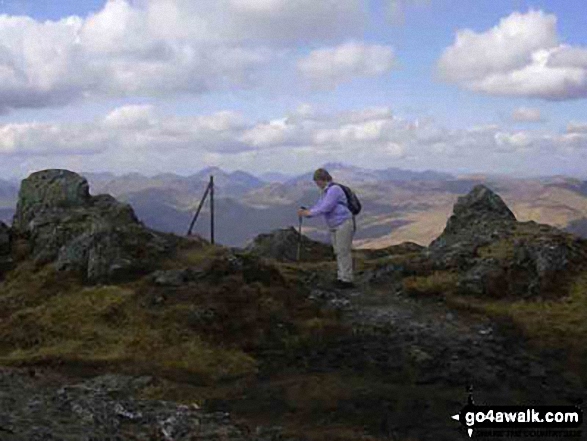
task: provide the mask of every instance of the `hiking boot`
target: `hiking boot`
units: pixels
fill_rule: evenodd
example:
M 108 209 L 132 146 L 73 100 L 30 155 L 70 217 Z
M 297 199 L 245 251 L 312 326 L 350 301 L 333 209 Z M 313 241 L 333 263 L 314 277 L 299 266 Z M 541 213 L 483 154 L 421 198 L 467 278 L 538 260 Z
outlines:
M 354 288 L 355 286 L 353 282 L 340 280 L 341 279 L 337 279 L 334 285 L 336 288 L 340 288 L 344 289 L 349 288 Z

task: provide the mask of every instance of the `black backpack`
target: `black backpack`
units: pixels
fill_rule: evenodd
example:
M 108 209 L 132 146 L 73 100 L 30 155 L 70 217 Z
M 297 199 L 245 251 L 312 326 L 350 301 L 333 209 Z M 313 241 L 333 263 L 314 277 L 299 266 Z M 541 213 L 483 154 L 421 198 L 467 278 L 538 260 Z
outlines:
M 347 200 L 347 206 L 353 215 L 359 214 L 362 208 L 362 206 L 358 198 L 354 192 L 348 187 L 339 183 L 333 183 L 333 185 L 337 185 L 342 188 L 346 196 Z

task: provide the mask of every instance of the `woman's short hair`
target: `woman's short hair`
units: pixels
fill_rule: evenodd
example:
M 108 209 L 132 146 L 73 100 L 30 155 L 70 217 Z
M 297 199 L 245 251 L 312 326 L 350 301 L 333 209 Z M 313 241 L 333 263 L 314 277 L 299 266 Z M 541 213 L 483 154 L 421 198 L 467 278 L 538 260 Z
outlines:
M 315 181 L 322 180 L 320 181 L 325 181 L 327 182 L 332 181 L 332 178 L 328 171 L 322 168 L 318 168 L 314 173 L 313 180 Z

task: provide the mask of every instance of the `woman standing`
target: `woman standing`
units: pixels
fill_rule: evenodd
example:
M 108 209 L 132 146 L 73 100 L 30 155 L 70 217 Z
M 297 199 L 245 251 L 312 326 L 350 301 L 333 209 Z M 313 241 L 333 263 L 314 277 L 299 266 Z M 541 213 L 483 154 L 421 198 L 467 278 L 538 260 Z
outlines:
M 343 190 L 340 186 L 333 183 L 331 175 L 324 169 L 320 168 L 315 171 L 313 179 L 317 186 L 322 190 L 322 194 L 319 200 L 314 206 L 309 209 L 298 209 L 298 216 L 311 217 L 323 215 L 330 232 L 331 240 L 337 261 L 338 270 L 337 275 L 336 286 L 342 288 L 349 288 L 354 286 L 353 281 L 352 255 L 351 252 L 353 238 L 356 228 L 353 216 L 347 205 L 347 198 Z

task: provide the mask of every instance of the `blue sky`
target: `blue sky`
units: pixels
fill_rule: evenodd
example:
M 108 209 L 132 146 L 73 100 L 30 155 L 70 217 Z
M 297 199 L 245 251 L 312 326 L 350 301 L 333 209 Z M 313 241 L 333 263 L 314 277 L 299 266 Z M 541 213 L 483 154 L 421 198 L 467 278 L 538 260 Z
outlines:
M 401 167 L 418 170 L 433 169 L 457 173 L 506 173 L 522 176 L 562 174 L 586 178 L 587 134 L 587 19 L 582 1 L 342 0 L 336 2 L 307 0 L 157 0 L 63 1 L 0 0 L 0 177 L 21 177 L 37 169 L 53 167 L 95 171 L 189 174 L 211 165 L 257 173 L 272 171 L 299 174 L 331 160 L 371 168 Z

